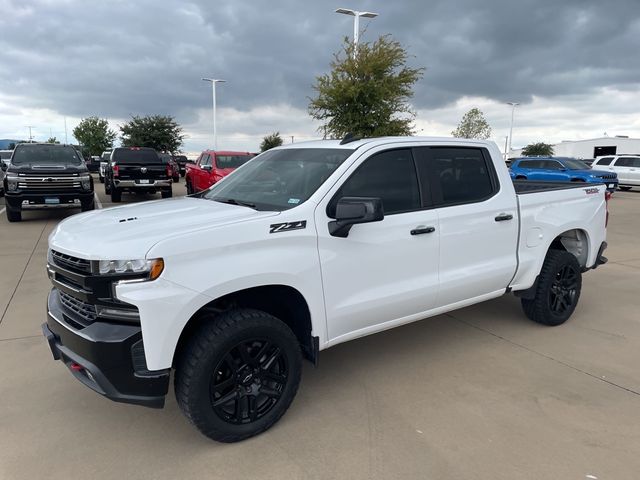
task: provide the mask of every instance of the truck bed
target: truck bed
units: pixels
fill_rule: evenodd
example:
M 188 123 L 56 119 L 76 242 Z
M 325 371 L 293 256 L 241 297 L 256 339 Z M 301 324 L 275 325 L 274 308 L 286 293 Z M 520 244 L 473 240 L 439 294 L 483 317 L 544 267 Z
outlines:
M 595 184 L 588 184 L 581 182 L 549 182 L 541 181 L 537 182 L 525 180 L 513 180 L 515 190 L 518 195 L 542 192 L 545 191 L 562 190 L 566 189 L 583 188 L 588 186 L 592 186 Z

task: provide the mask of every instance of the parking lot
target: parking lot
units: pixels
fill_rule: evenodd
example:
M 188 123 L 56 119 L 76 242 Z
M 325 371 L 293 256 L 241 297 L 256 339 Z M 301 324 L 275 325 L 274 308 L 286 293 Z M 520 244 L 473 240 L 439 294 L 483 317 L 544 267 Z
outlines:
M 306 363 L 300 390 L 289 412 L 269 432 L 241 443 L 228 445 L 212 442 L 192 428 L 178 410 L 171 391 L 163 411 L 114 403 L 85 388 L 58 362 L 54 362 L 39 327 L 45 319 L 45 299 L 50 286 L 45 270 L 48 235 L 60 220 L 77 211 L 25 212 L 22 223 L 8 224 L 3 211 L 0 220 L 0 479 L 67 478 L 143 478 L 380 479 L 400 478 L 467 479 L 637 479 L 640 468 L 640 251 L 640 190 L 616 193 L 610 203 L 608 264 L 584 276 L 582 296 L 575 314 L 565 325 L 551 329 L 529 321 L 521 311 L 518 298 L 509 296 L 344 344 L 322 352 L 318 369 Z M 102 185 L 96 183 L 100 208 L 112 207 Z M 186 194 L 183 181 L 173 186 L 175 196 Z M 152 199 L 125 194 L 123 203 Z

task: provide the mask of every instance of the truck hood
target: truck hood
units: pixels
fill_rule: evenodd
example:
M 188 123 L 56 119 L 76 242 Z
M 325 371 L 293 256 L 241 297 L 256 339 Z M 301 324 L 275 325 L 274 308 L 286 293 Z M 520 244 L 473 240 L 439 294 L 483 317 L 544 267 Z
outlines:
M 256 211 L 249 208 L 196 198 L 183 197 L 174 199 L 161 200 L 93 211 L 73 216 L 61 222 L 49 237 L 49 246 L 62 253 L 92 260 L 107 259 L 111 260 L 144 258 L 151 247 L 160 241 L 172 237 L 185 235 L 198 230 L 209 229 L 238 222 L 279 215 L 279 212 Z

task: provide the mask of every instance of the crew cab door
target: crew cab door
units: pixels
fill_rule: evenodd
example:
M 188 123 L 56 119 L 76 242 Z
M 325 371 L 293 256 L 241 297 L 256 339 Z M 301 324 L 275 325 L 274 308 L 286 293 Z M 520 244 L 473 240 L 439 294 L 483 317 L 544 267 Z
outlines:
M 386 328 L 384 323 L 398 321 L 431 309 L 436 303 L 438 288 L 439 228 L 437 211 L 428 209 L 429 199 L 421 194 L 415 163 L 410 148 L 386 150 L 380 147 L 362 155 L 316 208 L 315 217 L 326 309 L 329 340 L 335 343 Z M 354 225 L 346 238 L 332 236 L 328 229 L 337 201 L 343 197 L 377 197 L 383 200 L 384 220 L 376 222 Z
M 501 185 L 489 152 L 484 148 L 462 147 L 418 147 L 414 151 L 422 185 L 428 187 L 432 197 L 431 201 L 438 214 L 440 239 L 439 258 L 439 290 L 437 306 L 445 306 L 494 293 L 507 288 L 517 268 L 518 219 L 516 195 L 511 181 L 504 177 Z
M 613 162 L 614 169 L 618 176 L 619 184 L 627 184 L 640 185 L 640 157 L 619 157 Z

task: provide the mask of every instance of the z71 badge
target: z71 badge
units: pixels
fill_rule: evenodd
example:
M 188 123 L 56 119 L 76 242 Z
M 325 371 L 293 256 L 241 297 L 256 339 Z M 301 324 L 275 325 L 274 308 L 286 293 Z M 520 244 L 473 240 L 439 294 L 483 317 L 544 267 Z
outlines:
M 306 220 L 301 221 L 289 222 L 284 223 L 270 224 L 270 233 L 278 233 L 293 230 L 302 229 L 306 229 Z
M 587 195 L 600 193 L 598 188 L 587 188 L 584 190 Z

